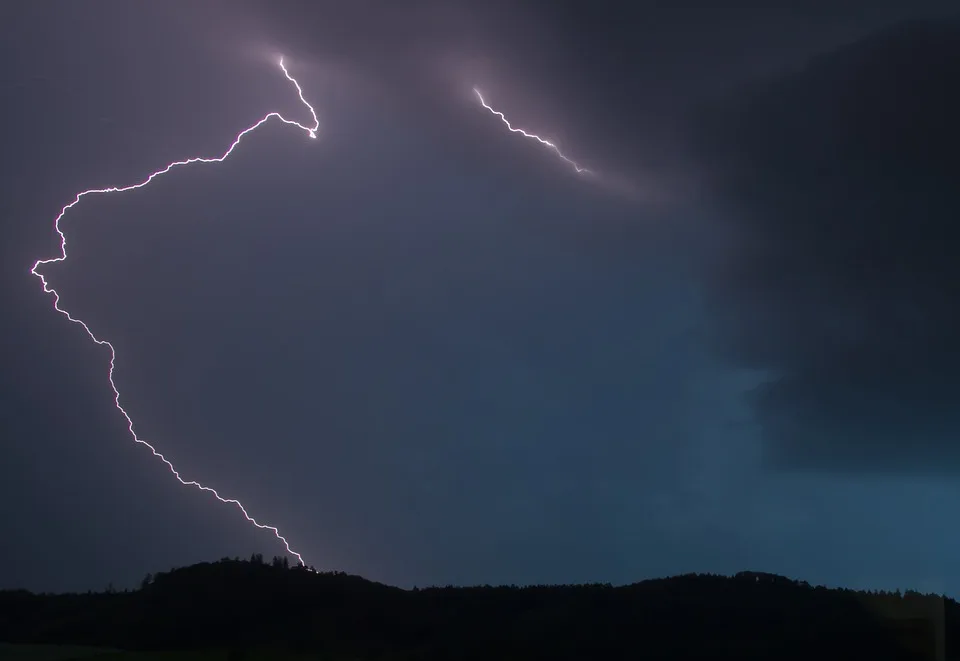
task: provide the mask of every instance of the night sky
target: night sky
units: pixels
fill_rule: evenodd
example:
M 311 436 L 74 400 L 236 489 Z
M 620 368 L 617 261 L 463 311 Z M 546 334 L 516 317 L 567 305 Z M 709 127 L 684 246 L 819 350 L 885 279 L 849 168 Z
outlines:
M 192 478 L 241 500 L 259 521 L 277 526 L 308 563 L 402 586 L 435 584 L 625 582 L 685 572 L 769 571 L 824 584 L 863 588 L 910 588 L 960 595 L 960 539 L 952 514 L 960 505 L 960 194 L 960 94 L 960 18 L 914 22 L 949 11 L 954 0 L 740 3 L 735 11 L 714 3 L 506 1 L 268 1 L 91 2 L 10 2 L 0 5 L 2 365 L 0 372 L 0 586 L 59 591 L 134 585 L 145 573 L 225 556 L 280 555 L 283 545 L 210 496 L 180 485 L 159 461 L 130 440 L 107 383 L 108 353 L 53 310 L 28 268 L 58 250 L 51 221 L 80 189 L 133 183 L 174 159 L 221 154 L 237 132 L 273 109 L 305 123 L 311 120 L 275 62 L 281 53 L 321 119 L 318 141 L 277 122 L 259 128 L 222 164 L 184 167 L 138 191 L 84 200 L 64 218 L 71 259 L 44 270 L 67 307 L 118 348 L 115 378 L 139 432 Z M 581 177 L 541 146 L 510 133 L 471 96 L 475 85 L 517 125 L 551 138 L 598 177 Z

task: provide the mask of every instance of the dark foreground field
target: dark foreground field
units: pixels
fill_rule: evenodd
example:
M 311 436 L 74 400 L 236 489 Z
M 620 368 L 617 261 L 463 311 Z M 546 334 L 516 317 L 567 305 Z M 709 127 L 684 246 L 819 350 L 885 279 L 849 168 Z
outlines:
M 196 565 L 156 575 L 135 591 L 40 596 L 24 591 L 0 592 L 0 641 L 16 645 L 0 646 L 0 660 L 128 659 L 256 659 L 399 660 L 656 659 L 916 659 L 960 659 L 956 638 L 960 630 L 960 609 L 955 601 L 934 595 L 859 592 L 816 587 L 774 575 L 743 572 L 735 576 L 687 575 L 617 587 L 606 585 L 399 589 L 341 573 L 319 573 L 253 558 L 249 561 L 227 560 Z
M 111 650 L 100 648 L 80 646 L 36 645 L 10 645 L 0 644 L 0 661 L 233 661 L 239 659 L 246 661 L 294 661 L 314 659 L 315 655 L 293 653 L 280 649 L 270 649 L 238 651 L 225 650 L 133 651 Z

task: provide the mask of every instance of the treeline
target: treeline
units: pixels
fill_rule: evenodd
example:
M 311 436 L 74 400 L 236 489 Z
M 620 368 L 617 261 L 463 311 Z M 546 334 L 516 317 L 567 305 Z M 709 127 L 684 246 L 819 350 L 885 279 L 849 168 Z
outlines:
M 231 649 L 242 659 L 242 650 L 265 648 L 309 652 L 319 659 L 449 660 L 574 659 L 805 659 L 816 658 L 923 659 L 959 658 L 955 638 L 960 629 L 960 610 L 954 600 L 915 592 L 865 592 L 817 587 L 770 574 L 744 572 L 732 577 L 692 574 L 616 587 L 606 585 L 455 587 L 403 590 L 339 572 L 316 572 L 276 557 L 269 563 L 257 554 L 248 560 L 224 559 L 146 576 L 138 590 L 78 594 L 38 595 L 23 591 L 0 592 L 0 642 L 81 644 L 132 649 Z

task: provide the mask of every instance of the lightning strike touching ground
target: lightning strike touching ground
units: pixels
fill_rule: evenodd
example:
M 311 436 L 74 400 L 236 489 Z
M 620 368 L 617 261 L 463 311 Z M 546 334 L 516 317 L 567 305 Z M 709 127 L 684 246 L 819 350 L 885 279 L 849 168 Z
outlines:
M 554 143 L 539 136 L 518 128 L 514 128 L 507 119 L 502 112 L 496 110 L 487 104 L 480 91 L 474 86 L 473 91 L 479 100 L 482 106 L 494 115 L 498 116 L 511 132 L 518 133 L 528 138 L 535 140 L 554 151 L 559 157 L 568 163 L 579 173 L 594 174 L 592 171 L 582 167 L 561 152 L 561 151 Z
M 83 197 L 96 194 L 124 192 L 144 187 L 156 178 L 178 167 L 195 163 L 218 163 L 224 161 L 236 148 L 244 136 L 253 131 L 272 118 L 305 131 L 310 138 L 316 139 L 319 122 L 315 110 L 305 99 L 300 85 L 289 73 L 280 57 L 279 65 L 287 79 L 295 86 L 300 100 L 308 108 L 313 120 L 313 126 L 309 127 L 292 120 L 286 119 L 277 112 L 270 112 L 254 124 L 238 133 L 226 151 L 219 157 L 194 157 L 170 163 L 163 168 L 152 173 L 141 182 L 123 187 L 113 187 L 87 190 L 77 194 L 74 200 L 62 208 L 54 223 L 54 228 L 60 238 L 60 256 L 37 260 L 29 272 L 41 280 L 44 293 L 52 294 L 56 311 L 62 314 L 70 321 L 81 326 L 94 343 L 107 347 L 110 353 L 108 380 L 114 395 L 114 404 L 126 421 L 129 432 L 135 442 L 146 447 L 152 454 L 163 462 L 178 481 L 185 486 L 190 486 L 211 494 L 220 502 L 236 506 L 247 520 L 258 528 L 270 531 L 285 547 L 287 552 L 296 557 L 301 565 L 305 564 L 300 553 L 292 549 L 287 540 L 276 527 L 260 523 L 249 514 L 243 504 L 237 499 L 223 497 L 214 489 L 194 480 L 185 480 L 171 462 L 151 444 L 137 435 L 132 418 L 120 403 L 120 394 L 113 377 L 116 358 L 115 348 L 109 341 L 98 338 L 84 321 L 73 316 L 60 305 L 60 295 L 39 271 L 41 267 L 52 263 L 63 262 L 67 259 L 66 237 L 59 223 L 66 212 L 80 202 Z

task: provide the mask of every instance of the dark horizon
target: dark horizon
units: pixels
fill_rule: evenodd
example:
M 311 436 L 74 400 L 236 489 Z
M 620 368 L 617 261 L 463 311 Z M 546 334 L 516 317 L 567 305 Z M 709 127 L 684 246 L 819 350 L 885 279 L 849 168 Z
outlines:
M 586 580 L 574 583 L 503 583 L 394 585 L 334 568 L 320 569 L 309 565 L 299 564 L 287 554 L 275 555 L 269 558 L 256 552 L 246 555 L 225 556 L 215 560 L 204 560 L 187 565 L 175 566 L 162 570 L 149 571 L 129 585 L 110 580 L 102 587 L 71 591 L 35 591 L 24 588 L 0 588 L 0 595 L 23 592 L 42 597 L 58 597 L 82 594 L 110 594 L 135 592 L 141 590 L 159 576 L 198 571 L 204 568 L 224 564 L 253 563 L 285 570 L 302 570 L 312 575 L 327 576 L 341 576 L 390 589 L 408 592 L 451 589 L 468 591 L 478 589 L 502 589 L 603 587 L 613 589 L 620 589 L 667 581 L 680 580 L 691 577 L 705 577 L 736 580 L 747 578 L 787 584 L 821 590 L 900 595 L 913 594 L 947 600 L 960 604 L 956 596 L 939 592 L 918 590 L 906 585 L 889 588 L 872 588 L 868 586 L 856 588 L 840 585 L 830 585 L 808 581 L 801 576 L 789 576 L 772 572 L 744 569 L 726 574 L 710 572 L 689 572 L 658 576 L 651 576 L 619 583 Z
M 741 658 L 808 658 L 935 659 L 954 658 L 954 636 L 960 626 L 960 608 L 954 600 L 912 592 L 831 590 L 771 574 L 743 572 L 731 577 L 694 573 L 618 587 L 607 584 L 413 588 L 406 591 L 339 572 L 314 573 L 290 566 L 285 555 L 267 562 L 255 553 L 247 561 L 225 559 L 145 576 L 138 590 L 43 596 L 0 591 L 0 640 L 13 643 L 12 654 L 38 652 L 37 645 L 57 645 L 61 655 L 132 654 L 168 651 L 203 658 L 271 658 L 436 659 L 489 657 L 571 659 L 595 656 L 624 660 L 651 653 L 658 658 L 692 658 L 722 650 Z

